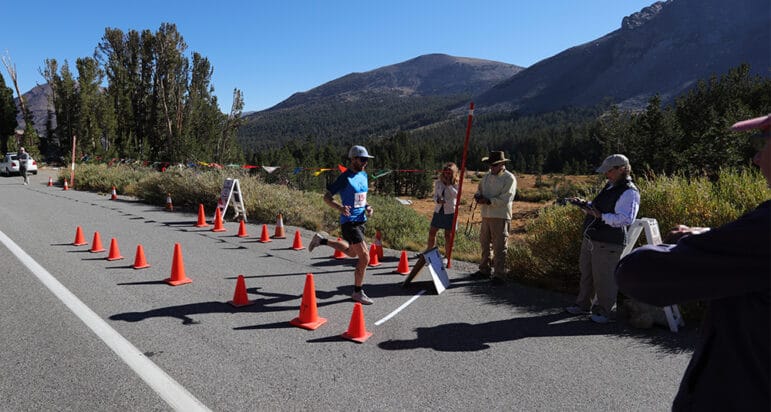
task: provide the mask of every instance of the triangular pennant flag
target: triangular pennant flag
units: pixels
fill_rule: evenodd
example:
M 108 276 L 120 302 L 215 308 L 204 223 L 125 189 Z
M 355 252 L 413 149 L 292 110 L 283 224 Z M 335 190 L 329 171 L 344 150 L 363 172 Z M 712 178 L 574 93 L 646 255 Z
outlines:
M 266 172 L 270 174 L 271 173 L 275 171 L 275 170 L 279 168 L 280 167 L 272 166 L 262 166 L 262 167 Z
M 372 178 L 374 180 L 392 173 L 392 171 L 390 170 L 378 170 Z
M 293 174 L 298 174 L 304 169 L 301 167 L 296 167 L 294 170 Z
M 341 173 L 345 173 L 347 169 L 346 167 L 340 164 L 338 164 L 338 169 Z
M 313 173 L 314 176 L 318 176 L 323 173 L 329 171 L 333 169 L 325 168 L 323 168 Z

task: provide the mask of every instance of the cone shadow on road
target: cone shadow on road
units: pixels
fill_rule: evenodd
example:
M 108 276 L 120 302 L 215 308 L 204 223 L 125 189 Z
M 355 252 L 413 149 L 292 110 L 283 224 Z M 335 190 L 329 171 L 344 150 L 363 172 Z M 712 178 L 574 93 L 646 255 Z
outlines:
M 269 306 L 277 301 L 282 302 L 286 299 L 267 299 L 259 298 L 254 300 L 256 304 L 249 306 L 236 308 L 226 302 L 211 301 L 158 308 L 142 312 L 125 312 L 112 315 L 108 318 L 115 321 L 138 322 L 153 318 L 159 318 L 163 317 L 179 319 L 185 325 L 202 323 L 194 319 L 194 315 L 202 315 L 220 313 L 227 314 L 246 313 L 293 312 L 297 312 L 297 305 L 281 306 Z M 240 327 L 236 329 L 243 330 L 276 328 L 269 325 L 253 325 Z M 321 303 L 317 306 L 325 306 L 349 301 L 345 299 Z M 292 300 L 299 300 L 301 296 L 287 295 Z M 281 322 L 281 327 L 292 327 L 286 322 Z

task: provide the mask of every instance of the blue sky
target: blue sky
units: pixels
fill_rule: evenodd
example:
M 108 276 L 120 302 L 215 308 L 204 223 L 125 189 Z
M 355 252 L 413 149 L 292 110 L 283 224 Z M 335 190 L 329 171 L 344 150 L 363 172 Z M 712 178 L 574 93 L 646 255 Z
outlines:
M 54 58 L 61 63 L 66 59 L 74 72 L 76 58 L 92 55 L 106 27 L 156 31 L 162 22 L 175 23 L 188 46 L 188 57 L 194 50 L 208 58 L 214 67 L 212 82 L 222 110 L 229 111 L 234 87 L 243 91 L 246 111 L 267 109 L 297 92 L 305 91 L 352 72 L 364 72 L 431 53 L 494 60 L 527 67 L 564 50 L 602 36 L 620 27 L 622 18 L 651 4 L 653 0 L 545 0 L 541 1 L 499 0 L 460 1 L 456 0 L 394 0 L 382 1 L 350 0 L 210 1 L 188 0 L 83 1 L 79 0 L 25 2 L 8 0 L 0 8 L 0 54 L 8 53 L 16 68 L 23 93 L 44 81 L 39 72 L 46 58 Z M 0 71 L 10 87 L 10 77 L 3 66 Z

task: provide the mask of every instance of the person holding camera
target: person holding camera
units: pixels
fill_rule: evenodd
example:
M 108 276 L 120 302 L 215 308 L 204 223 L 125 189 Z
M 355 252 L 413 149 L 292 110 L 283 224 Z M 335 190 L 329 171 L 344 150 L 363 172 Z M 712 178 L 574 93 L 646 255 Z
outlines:
M 688 301 L 706 301 L 708 305 L 703 317 L 699 341 L 685 372 L 671 410 L 771 411 L 771 308 L 769 304 L 771 287 L 771 200 L 767 200 L 735 220 L 714 229 L 680 226 L 672 230 L 666 240 L 677 244 L 650 245 L 637 248 L 620 261 L 615 274 L 620 290 L 636 300 L 658 306 L 667 306 Z M 731 127 L 735 132 L 761 128 L 761 133 L 752 135 L 757 151 L 752 160 L 760 169 L 768 187 L 771 188 L 771 115 L 738 122 Z
M 596 171 L 605 175 L 608 182 L 591 203 L 575 197 L 567 200 L 571 203 L 579 205 L 586 215 L 583 225 L 583 237 L 579 259 L 580 278 L 579 285 L 579 293 L 573 306 L 564 309 L 571 314 L 591 314 L 590 319 L 597 323 L 606 323 L 614 321 L 616 316 L 616 300 L 618 289 L 614 277 L 614 270 L 628 241 L 627 236 L 627 228 L 636 218 L 640 204 L 640 196 L 638 188 L 631 182 L 631 166 L 628 158 L 622 154 L 614 154 L 607 157 Z
M 491 151 L 488 157 L 484 157 L 481 161 L 489 164 L 490 171 L 481 180 L 474 198 L 480 206 L 482 221 L 480 232 L 480 240 L 482 252 L 482 257 L 478 272 L 473 273 L 473 277 L 489 277 L 494 284 L 502 284 L 506 275 L 505 263 L 507 246 L 512 216 L 512 204 L 515 197 L 517 185 L 515 176 L 505 168 L 505 163 L 509 161 L 503 151 Z
M 439 229 L 444 230 L 445 248 L 449 245 L 450 241 L 452 226 L 456 209 L 456 201 L 458 193 L 459 173 L 457 165 L 452 162 L 448 162 L 444 166 L 434 184 L 434 192 L 433 199 L 436 204 L 430 226 L 426 251 L 432 249 L 436 243 L 436 236 Z

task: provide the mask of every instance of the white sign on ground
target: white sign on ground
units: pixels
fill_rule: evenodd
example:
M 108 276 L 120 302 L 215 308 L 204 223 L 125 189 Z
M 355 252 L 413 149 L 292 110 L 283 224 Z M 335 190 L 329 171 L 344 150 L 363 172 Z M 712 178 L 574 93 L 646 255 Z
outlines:
M 232 198 L 235 213 L 234 220 L 242 220 L 246 222 L 247 219 L 243 195 L 241 191 L 239 181 L 238 179 L 226 178 L 224 182 L 217 208 L 220 209 L 221 216 L 224 220 Z

